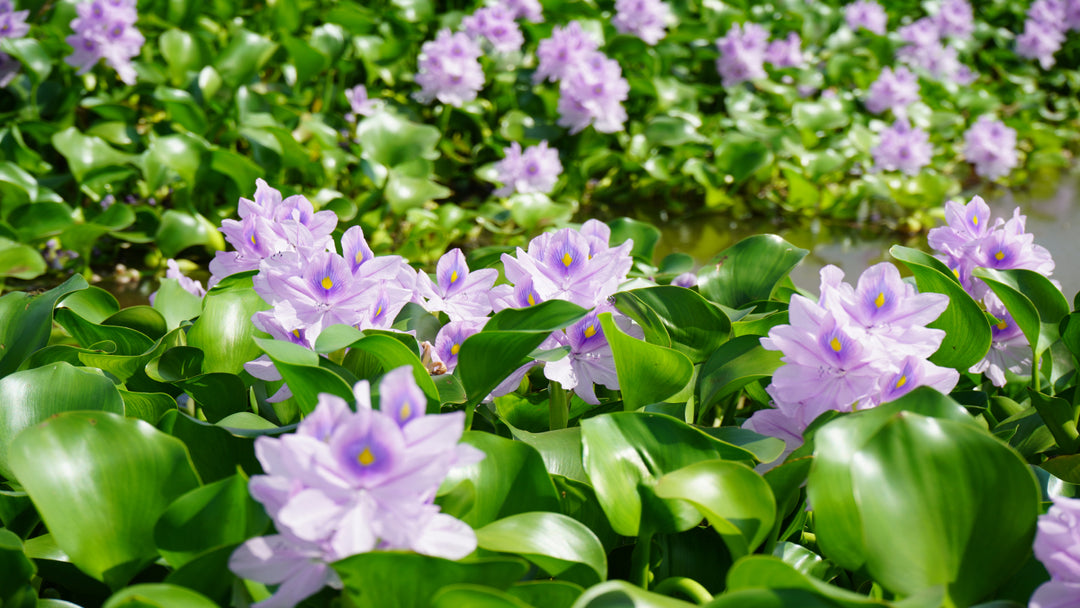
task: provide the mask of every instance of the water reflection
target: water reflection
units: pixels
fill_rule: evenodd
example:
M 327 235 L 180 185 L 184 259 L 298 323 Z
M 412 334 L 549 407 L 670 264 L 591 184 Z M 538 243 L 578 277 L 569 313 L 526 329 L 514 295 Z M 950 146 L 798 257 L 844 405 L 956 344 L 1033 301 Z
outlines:
M 749 222 L 733 222 L 727 217 L 696 217 L 689 219 L 653 223 L 661 228 L 662 236 L 657 248 L 658 259 L 672 252 L 686 253 L 701 263 L 747 236 L 771 232 L 810 252 L 791 274 L 797 286 L 818 293 L 818 271 L 823 265 L 834 264 L 844 270 L 848 280 L 853 282 L 869 265 L 892 259 L 887 252 L 892 245 L 899 244 L 928 251 L 925 233 L 914 235 L 890 234 L 882 235 L 869 230 L 832 225 L 817 220 L 797 225 L 767 218 Z M 1027 217 L 1027 231 L 1033 234 L 1036 242 L 1049 250 L 1057 264 L 1053 277 L 1062 283 L 1063 291 L 1070 301 L 1080 286 L 1080 223 L 1080 205 L 1077 200 L 1080 189 L 1080 170 L 1055 181 L 1041 182 L 1026 190 L 1015 192 L 1001 188 L 987 189 L 982 194 L 992 209 L 993 217 L 1009 218 L 1017 205 Z M 968 200 L 973 193 L 964 193 L 962 200 Z

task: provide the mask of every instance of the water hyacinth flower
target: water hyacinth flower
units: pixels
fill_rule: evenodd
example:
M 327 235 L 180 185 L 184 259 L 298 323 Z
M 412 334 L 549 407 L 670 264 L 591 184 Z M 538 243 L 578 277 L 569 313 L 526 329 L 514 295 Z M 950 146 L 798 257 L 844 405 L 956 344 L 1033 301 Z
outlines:
M 964 154 L 967 161 L 974 164 L 976 175 L 990 179 L 996 179 L 1007 175 L 1018 163 L 1016 147 L 1016 131 L 990 115 L 983 115 L 964 133 Z
M 498 277 L 498 271 L 490 268 L 472 271 L 468 268 L 464 255 L 459 248 L 455 248 L 442 256 L 436 264 L 436 281 L 432 281 L 426 273 L 419 273 L 416 287 L 418 295 L 423 298 L 423 304 L 426 309 L 433 312 L 445 312 L 452 321 L 459 321 L 486 317 L 492 310 L 491 291 L 495 281 Z
M 558 82 L 564 79 L 599 48 L 599 42 L 586 33 L 577 21 L 572 21 L 564 27 L 555 26 L 550 37 L 539 42 L 537 49 L 538 66 L 532 78 L 535 85 L 546 80 Z
M 137 17 L 135 0 L 95 0 L 76 4 L 77 17 L 70 24 L 75 33 L 64 40 L 73 48 L 73 53 L 65 58 L 65 62 L 79 69 L 78 74 L 87 73 L 101 58 L 114 69 L 125 84 L 132 85 L 136 80 L 136 73 L 130 60 L 139 54 L 145 38 L 134 25 Z
M 698 285 L 698 275 L 692 272 L 686 272 L 688 273 L 683 273 L 675 277 L 670 284 L 676 286 L 692 288 Z
M 856 31 L 862 28 L 879 35 L 884 35 L 887 27 L 887 15 L 883 7 L 873 0 L 859 0 L 845 6 L 845 20 L 849 28 Z
M 866 108 L 876 115 L 891 109 L 899 116 L 905 115 L 907 106 L 921 99 L 919 93 L 920 88 L 918 77 L 906 67 L 902 66 L 894 70 L 889 67 L 883 68 L 878 78 L 870 85 L 865 102 Z
M 378 100 L 369 99 L 367 90 L 365 86 L 361 84 L 345 90 L 345 95 L 347 100 L 350 105 L 350 112 L 345 115 L 345 119 L 350 123 L 358 121 L 357 116 L 371 116 L 376 112 L 380 104 Z
M 434 352 L 438 360 L 444 364 L 447 372 L 451 373 L 457 367 L 458 356 L 462 343 L 469 337 L 479 332 L 486 321 L 482 319 L 472 319 L 468 320 L 452 321 L 442 327 L 436 337 Z
M 1062 29 L 1066 19 L 1066 5 L 1064 0 L 1034 0 L 1029 7 L 1027 14 L 1027 19 L 1038 23 L 1044 26 L 1057 29 Z
M 1030 608 L 1074 608 L 1080 605 L 1080 499 L 1057 496 L 1052 496 L 1053 504 L 1045 515 L 1039 515 L 1033 547 L 1035 556 L 1051 575 L 1051 580 L 1040 586 L 1031 599 Z
M 520 29 L 516 22 L 514 13 L 499 5 L 481 8 L 462 19 L 462 25 L 467 35 L 475 39 L 480 38 L 486 39 L 493 49 L 499 53 L 512 53 L 519 50 L 524 42 L 524 38 Z
M 746 23 L 741 25 L 736 23 L 729 30 L 725 36 L 717 40 L 716 45 L 720 52 L 717 62 L 717 70 L 721 77 L 723 86 L 734 86 L 744 82 L 767 77 L 764 68 L 765 55 L 767 48 L 768 34 L 762 26 L 752 23 Z
M 766 49 L 764 58 L 765 62 L 770 64 L 777 68 L 796 67 L 801 67 L 805 64 L 805 60 L 802 50 L 802 42 L 798 32 L 790 32 L 786 39 L 775 40 L 770 42 Z
M 891 127 L 883 131 L 878 145 L 872 149 L 875 166 L 884 170 L 898 170 L 910 175 L 917 175 L 921 169 L 929 164 L 932 156 L 932 148 L 929 142 L 929 135 L 921 129 L 912 127 L 904 117 L 896 121 Z
M 665 37 L 667 24 L 673 17 L 670 6 L 660 0 L 616 0 L 615 6 L 616 14 L 610 21 L 618 32 L 637 36 L 652 47 Z
M 179 267 L 178 262 L 171 258 L 166 261 L 167 270 L 165 278 L 170 279 L 176 279 L 181 288 L 195 296 L 201 299 L 207 292 L 200 281 L 192 279 L 183 274 Z M 149 295 L 150 304 L 153 305 L 157 291 Z
M 1028 19 L 1025 23 L 1023 33 L 1016 37 L 1016 53 L 1024 58 L 1037 60 L 1043 69 L 1050 69 L 1055 63 L 1054 56 L 1064 43 L 1065 35 L 1061 28 L 1061 22 L 1050 24 L 1034 19 Z
M 595 385 L 600 384 L 612 390 L 619 390 L 619 384 L 614 362 L 614 357 L 597 316 L 602 310 L 598 309 L 591 312 L 582 320 L 569 327 L 564 332 L 556 332 L 553 336 L 560 345 L 569 346 L 569 352 L 565 357 L 545 364 L 544 373 L 548 379 L 557 382 L 565 389 L 572 390 L 587 403 L 595 405 L 600 403 L 595 394 Z
M 459 559 L 476 549 L 475 532 L 466 524 L 445 514 L 433 502 L 437 488 L 452 467 L 478 462 L 484 455 L 468 445 L 457 444 L 463 432 L 464 412 L 426 416 L 426 398 L 417 386 L 409 366 L 387 372 L 380 383 L 380 410 L 373 410 L 366 380 L 354 387 L 357 402 L 355 411 L 341 398 L 321 393 L 315 410 L 302 420 L 294 434 L 256 439 L 255 452 L 267 474 L 253 476 L 248 486 L 253 497 L 265 506 L 279 534 L 247 540 L 231 556 L 228 567 L 240 577 L 278 586 L 271 597 L 254 605 L 259 608 L 291 607 L 328 585 L 339 589 L 342 583 L 329 564 L 354 554 L 377 550 L 407 550 L 448 559 Z
M 421 86 L 421 90 L 413 94 L 414 98 L 423 103 L 430 103 L 437 98 L 442 103 L 459 107 L 465 103 L 474 100 L 486 81 L 478 59 L 483 54 L 477 43 L 464 32 L 452 33 L 448 28 L 438 31 L 436 39 L 425 42 L 422 46 L 418 62 L 419 71 L 415 77 L 415 82 Z
M 526 193 L 535 192 L 547 194 L 552 191 L 563 169 L 557 149 L 549 148 L 547 141 L 542 141 L 539 145 L 528 147 L 523 151 L 519 143 L 513 141 L 510 147 L 504 149 L 505 158 L 496 164 L 497 180 L 505 185 L 494 192 L 498 196 L 508 196 L 514 193 Z
M 1066 0 L 1065 15 L 1065 19 L 1064 24 L 1067 29 L 1072 30 L 1080 30 L 1080 0 Z
M 575 68 L 570 70 L 560 84 L 560 96 L 557 108 L 559 115 L 557 125 L 570 129 L 570 134 L 576 134 L 591 125 L 597 132 L 608 133 L 621 131 L 628 116 L 622 104 L 628 97 L 629 84 L 622 76 L 622 71 L 617 61 L 607 57 L 597 50 L 588 56 Z
M 514 19 L 522 19 L 534 23 L 538 23 L 543 21 L 543 14 L 542 7 L 539 0 L 497 0 L 495 6 L 500 6 L 508 11 L 512 14 Z
M 974 18 L 972 6 L 967 0 L 944 0 L 934 18 L 940 36 L 961 39 L 969 38 L 974 30 Z
M 26 21 L 29 14 L 29 10 L 22 10 L 16 11 L 13 3 L 9 0 L 0 0 L 0 38 L 20 38 L 26 36 L 30 28 Z

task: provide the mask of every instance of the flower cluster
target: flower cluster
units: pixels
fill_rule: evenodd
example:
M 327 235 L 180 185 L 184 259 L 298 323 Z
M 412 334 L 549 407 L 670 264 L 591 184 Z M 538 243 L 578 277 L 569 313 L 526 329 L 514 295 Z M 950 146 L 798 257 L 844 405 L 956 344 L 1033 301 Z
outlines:
M 1034 554 L 1051 575 L 1051 579 L 1037 589 L 1031 599 L 1029 608 L 1075 608 L 1080 605 L 1080 499 L 1064 497 L 1052 497 L 1053 504 L 1047 513 L 1039 517 L 1034 544 Z
M 385 373 L 379 385 L 379 410 L 373 410 L 367 381 L 355 385 L 355 412 L 342 398 L 322 393 L 313 412 L 302 420 L 295 432 L 278 438 L 263 436 L 255 440 L 255 452 L 267 475 L 252 476 L 248 491 L 265 507 L 279 533 L 248 540 L 233 553 L 228 567 L 239 576 L 279 587 L 271 597 L 254 605 L 259 608 L 291 607 L 328 585 L 340 589 L 341 581 L 328 564 L 349 556 L 376 550 L 402 549 L 449 559 L 460 559 L 476 549 L 475 532 L 466 524 L 442 512 L 433 502 L 439 485 L 452 467 L 479 462 L 484 453 L 459 442 L 463 432 L 464 412 L 425 416 L 427 399 L 416 384 L 409 366 Z
M 785 39 L 769 41 L 769 33 L 760 25 L 748 22 L 741 25 L 737 23 L 732 25 L 725 36 L 717 40 L 716 44 L 720 54 L 717 60 L 717 70 L 721 77 L 723 86 L 731 86 L 765 77 L 764 63 L 769 63 L 778 68 L 789 67 L 801 67 L 805 62 L 801 47 L 801 38 L 793 32 Z
M 463 32 L 453 33 L 448 29 L 441 29 L 434 40 L 429 40 L 422 45 L 418 63 L 419 71 L 415 77 L 415 82 L 421 86 L 421 90 L 413 94 L 414 98 L 423 103 L 430 103 L 437 98 L 442 103 L 459 107 L 465 103 L 474 100 L 485 83 L 485 77 L 479 61 L 482 51 L 473 38 Z
M 950 39 L 947 43 L 944 38 L 949 37 L 954 39 L 967 37 L 973 29 L 972 10 L 966 0 L 955 0 L 943 6 L 937 15 L 924 17 L 898 29 L 900 38 L 907 44 L 897 52 L 897 59 L 913 68 L 921 70 L 933 79 L 943 82 L 954 82 L 958 84 L 967 84 L 974 81 L 975 75 L 968 67 L 959 61 L 958 52 Z
M 946 204 L 947 225 L 930 230 L 928 237 L 929 245 L 936 250 L 972 297 L 982 301 L 988 312 L 999 321 L 992 326 L 992 345 L 986 357 L 969 370 L 974 373 L 985 373 L 996 386 L 1002 386 L 1006 383 L 1005 370 L 1017 375 L 1026 375 L 1031 372 L 1032 354 L 1027 340 L 1001 302 L 982 281 L 977 280 L 971 272 L 976 268 L 988 268 L 997 270 L 1028 269 L 1049 277 L 1054 268 L 1054 262 L 1046 249 L 1033 243 L 1034 237 L 1025 231 L 1026 217 L 1020 214 L 1018 207 L 1008 222 L 1000 218 L 992 222 L 990 208 L 981 197 L 976 196 L 966 205 L 950 200 Z
M 87 73 L 101 58 L 113 68 L 123 82 L 130 85 L 135 83 L 137 75 L 130 60 L 139 54 L 145 38 L 135 26 L 137 13 L 135 0 L 95 0 L 76 4 L 77 17 L 70 24 L 75 33 L 64 39 L 75 51 L 64 59 L 70 65 L 79 68 L 79 74 Z
M 898 170 L 910 175 L 917 175 L 921 169 L 929 164 L 932 156 L 932 148 L 929 142 L 929 135 L 921 129 L 912 127 L 904 117 L 896 121 L 893 126 L 883 131 L 879 144 L 872 149 L 875 165 L 879 168 L 885 170 Z
M 919 91 L 920 87 L 917 76 L 905 67 L 901 66 L 894 70 L 888 67 L 883 68 L 881 74 L 869 88 L 865 102 L 866 108 L 874 114 L 879 114 L 891 109 L 897 116 L 905 116 L 907 106 L 920 100 Z
M 496 5 L 505 9 L 512 14 L 514 19 L 522 19 L 534 23 L 538 23 L 543 21 L 542 7 L 539 0 L 497 0 Z
M 761 342 L 766 349 L 782 351 L 784 364 L 775 373 L 767 390 L 776 408 L 756 411 L 744 425 L 758 432 L 783 439 L 790 450 L 802 443 L 802 433 L 815 418 L 826 411 L 849 411 L 868 408 L 893 400 L 920 386 L 930 386 L 944 393 L 951 391 L 960 377 L 956 371 L 934 365 L 926 359 L 940 347 L 945 332 L 925 327 L 943 312 L 949 303 L 948 296 L 935 293 L 919 294 L 912 285 L 903 282 L 897 269 L 890 263 L 881 263 L 864 271 L 854 287 L 842 281 L 844 272 L 832 265 L 821 269 L 821 292 L 818 302 L 799 295 L 792 296 L 789 309 L 790 324 L 774 327 Z
M 616 0 L 615 6 L 616 14 L 610 22 L 619 33 L 635 35 L 650 45 L 656 45 L 666 34 L 666 27 L 673 17 L 670 7 L 660 0 Z
M 990 115 L 982 115 L 964 134 L 964 154 L 967 160 L 975 165 L 975 174 L 991 179 L 996 179 L 1007 175 L 1018 163 L 1016 147 L 1017 142 L 1016 131 Z
M 1055 55 L 1062 46 L 1068 30 L 1080 30 L 1080 0 L 1035 0 L 1029 7 L 1023 31 L 1016 39 L 1016 53 L 1022 57 L 1037 60 L 1044 69 L 1050 69 L 1055 63 Z
M 520 28 L 515 21 L 515 12 L 501 6 L 497 5 L 479 9 L 462 20 L 462 25 L 467 35 L 475 39 L 481 38 L 486 39 L 496 53 L 512 53 L 519 50 L 524 42 L 524 38 Z
M 498 196 L 508 196 L 514 193 L 551 193 L 563 169 L 557 149 L 549 148 L 546 141 L 542 141 L 539 145 L 528 147 L 523 151 L 519 143 L 513 142 L 510 147 L 504 149 L 505 158 L 496 165 L 497 178 L 504 186 L 494 192 Z
M 887 24 L 887 15 L 883 7 L 873 0 L 859 0 L 845 6 L 845 20 L 849 28 L 856 31 L 861 28 L 879 35 L 885 35 Z

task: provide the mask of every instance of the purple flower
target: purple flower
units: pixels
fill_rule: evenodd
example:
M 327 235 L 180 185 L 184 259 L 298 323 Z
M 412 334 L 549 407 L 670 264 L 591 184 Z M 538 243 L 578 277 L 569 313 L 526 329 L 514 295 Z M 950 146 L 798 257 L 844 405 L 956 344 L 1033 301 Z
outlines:
M 798 33 L 791 31 L 786 39 L 776 40 L 769 43 L 764 56 L 766 62 L 772 64 L 775 68 L 796 67 L 801 67 L 806 63 L 802 51 L 801 44 L 801 39 Z
M 510 53 L 520 50 L 524 40 L 522 33 L 515 21 L 515 14 L 504 7 L 496 5 L 491 7 L 481 8 L 462 20 L 462 25 L 467 35 L 473 38 L 485 38 L 497 53 Z
M 350 105 L 350 112 L 345 117 L 348 122 L 354 122 L 357 120 L 356 116 L 370 116 L 375 113 L 378 106 L 378 101 L 369 99 L 367 90 L 365 86 L 361 84 L 345 90 L 345 96 Z
M 669 283 L 672 285 L 688 288 L 692 288 L 698 285 L 698 278 L 696 273 L 688 272 L 677 276 Z
M 570 134 L 576 134 L 591 125 L 599 132 L 608 133 L 622 130 L 627 114 L 621 103 L 628 98 L 629 84 L 622 76 L 622 72 L 618 62 L 597 51 L 586 58 L 561 81 L 560 96 L 557 108 L 560 116 L 556 124 L 570 129 Z
M 656 45 L 666 34 L 666 29 L 668 22 L 673 19 L 670 7 L 660 0 L 616 0 L 615 6 L 616 14 L 611 21 L 616 30 L 621 33 L 637 36 L 649 45 Z
M 996 179 L 1007 175 L 1018 163 L 1016 148 L 1016 131 L 989 115 L 983 115 L 964 133 L 964 154 L 967 160 L 975 165 L 975 174 L 990 179 Z
M 1028 269 L 1048 277 L 1053 272 L 1055 265 L 1048 250 L 1041 246 L 1034 244 L 1034 236 L 1026 231 L 1026 217 L 1015 208 L 1013 217 L 1006 222 L 1002 228 L 993 232 L 981 239 L 973 254 L 977 266 L 1001 270 L 1010 269 Z
M 849 28 L 856 31 L 862 28 L 879 35 L 885 35 L 887 24 L 887 15 L 883 7 L 873 0 L 860 0 L 845 6 L 845 19 Z
M 30 28 L 26 21 L 29 14 L 29 10 L 15 11 L 12 3 L 5 0 L 0 6 L 0 38 L 19 38 L 23 37 L 28 33 Z
M 205 296 L 206 291 L 201 282 L 190 278 L 182 273 L 176 260 L 169 258 L 166 263 L 167 269 L 165 279 L 176 279 L 181 288 L 200 299 Z M 157 292 L 156 291 L 149 296 L 149 300 L 152 306 L 154 302 Z
M 1065 29 L 1065 22 L 1067 14 L 1067 9 L 1064 0 L 1034 0 L 1031 4 L 1027 13 L 1028 20 L 1036 22 L 1048 28 L 1055 29 L 1062 31 Z
M 1035 557 L 1040 561 L 1055 580 L 1071 583 L 1080 583 L 1080 499 L 1052 496 L 1053 504 L 1045 515 L 1039 516 L 1034 544 Z
M 439 360 L 445 365 L 447 372 L 453 372 L 457 365 L 459 351 L 462 343 L 469 337 L 479 332 L 486 321 L 482 319 L 475 319 L 471 320 L 452 321 L 443 326 L 437 334 L 434 348 Z
M 899 370 L 886 379 L 882 388 L 879 398 L 881 403 L 891 402 L 920 386 L 928 386 L 944 394 L 948 394 L 957 384 L 960 374 L 954 369 L 941 367 L 930 363 L 925 359 L 917 356 L 909 356 L 903 363 Z
M 1025 23 L 1024 32 L 1016 38 L 1016 51 L 1021 57 L 1038 60 L 1043 69 L 1050 69 L 1055 63 L 1054 55 L 1061 47 L 1064 42 L 1065 37 L 1062 29 L 1061 22 L 1050 24 L 1033 19 L 1028 19 Z
M 937 42 L 924 45 L 909 45 L 900 49 L 897 54 L 898 60 L 914 68 L 923 70 L 933 79 L 943 82 L 953 82 L 963 85 L 974 81 L 975 75 L 970 69 L 959 61 L 956 47 Z
M 497 270 L 491 269 L 470 270 L 460 249 L 455 248 L 441 257 L 437 264 L 435 282 L 425 273 L 418 273 L 417 293 L 425 299 L 424 307 L 431 312 L 445 312 L 451 320 L 464 320 L 486 317 L 492 310 L 490 293 L 498 274 Z
M 947 201 L 945 214 L 948 225 L 931 229 L 928 234 L 928 242 L 931 248 L 945 255 L 945 263 L 953 269 L 957 277 L 970 292 L 971 286 L 971 271 L 976 265 L 976 252 L 983 239 L 1003 224 L 1003 220 L 999 218 L 991 225 L 990 208 L 981 197 L 976 195 L 965 205 L 953 200 Z
M 940 42 L 939 29 L 935 19 L 928 17 L 924 17 L 902 27 L 898 31 L 900 38 L 910 45 L 918 47 L 931 47 Z
M 117 73 L 123 82 L 130 85 L 135 83 L 136 73 L 130 60 L 139 54 L 145 38 L 134 25 L 137 18 L 135 0 L 94 0 L 76 4 L 77 17 L 70 24 L 75 33 L 64 39 L 75 51 L 64 59 L 70 65 L 79 68 L 79 75 L 88 72 L 100 59 L 104 59 Z
M 1066 0 L 1065 15 L 1065 19 L 1064 23 L 1065 27 L 1071 30 L 1080 30 L 1080 0 Z
M 910 175 L 917 175 L 921 169 L 930 163 L 932 152 L 928 134 L 921 129 L 912 127 L 904 117 L 896 121 L 893 126 L 882 132 L 879 144 L 872 149 L 875 165 L 884 170 L 898 170 Z
M 418 62 L 419 70 L 414 79 L 421 86 L 421 90 L 412 95 L 422 103 L 430 103 L 436 98 L 442 103 L 460 107 L 466 102 L 474 100 L 484 84 L 484 74 L 478 59 L 483 54 L 477 43 L 463 32 L 453 33 L 448 29 L 442 29 L 434 40 L 428 41 L 423 44 Z
M 1028 608 L 1080 608 L 1080 583 L 1063 581 L 1052 579 L 1037 588 L 1030 601 Z
M 505 158 L 496 165 L 497 179 L 505 185 L 494 192 L 498 196 L 508 196 L 514 193 L 528 193 L 533 192 L 550 193 L 554 188 L 562 169 L 557 149 L 549 148 L 546 140 L 535 146 L 531 146 L 522 151 L 520 144 L 513 141 L 510 147 L 504 149 Z
M 537 49 L 538 66 L 532 78 L 535 85 L 545 80 L 554 82 L 561 81 L 582 64 L 599 48 L 598 42 L 584 32 L 577 21 L 571 21 L 566 27 L 555 26 L 550 37 L 539 42 Z
M 765 55 L 767 48 L 768 33 L 762 26 L 752 23 L 746 23 L 741 26 L 734 23 L 725 36 L 717 40 L 716 44 L 720 52 L 717 62 L 717 70 L 721 77 L 723 86 L 734 86 L 744 82 L 767 77 L 764 68 Z
M 574 391 L 587 403 L 595 405 L 600 403 L 595 394 L 594 385 L 601 384 L 613 390 L 618 390 L 619 384 L 612 351 L 605 337 L 597 316 L 601 310 L 594 310 L 582 320 L 567 328 L 564 333 L 558 331 L 553 335 L 559 343 L 569 347 L 568 356 L 546 363 L 544 370 L 545 376 L 550 380 L 558 382 L 563 388 Z
M 1000 387 L 1005 385 L 1007 380 L 1005 373 L 1007 371 L 1018 376 L 1028 376 L 1032 370 L 1032 349 L 1027 339 L 1012 317 L 996 298 L 991 298 L 986 310 L 998 320 L 992 327 L 992 341 L 990 349 L 984 359 L 969 369 L 970 373 L 984 373 L 994 385 Z
M 879 114 L 887 110 L 893 110 L 898 116 L 906 114 L 906 107 L 920 99 L 919 92 L 920 87 L 917 76 L 905 67 L 901 66 L 894 71 L 890 66 L 883 68 L 878 78 L 869 87 L 865 104 L 868 110 L 875 114 Z
M 941 36 L 963 39 L 969 38 L 974 30 L 974 21 L 973 10 L 968 0 L 944 0 L 934 18 L 936 25 Z
M 542 7 L 539 0 L 497 0 L 496 5 L 508 10 L 512 14 L 514 19 L 524 19 L 530 22 L 538 23 L 543 21 Z

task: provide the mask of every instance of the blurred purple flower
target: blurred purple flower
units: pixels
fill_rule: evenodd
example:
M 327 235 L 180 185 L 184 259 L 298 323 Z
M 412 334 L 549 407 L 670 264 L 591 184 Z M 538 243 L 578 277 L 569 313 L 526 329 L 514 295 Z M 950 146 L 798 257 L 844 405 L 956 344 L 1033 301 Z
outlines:
M 350 105 L 350 112 L 345 115 L 345 119 L 349 122 L 355 122 L 358 116 L 370 116 L 376 112 L 379 104 L 378 100 L 369 99 L 367 90 L 365 86 L 361 84 L 345 90 L 345 96 Z
M 923 70 L 932 78 L 940 82 L 953 82 L 960 85 L 964 85 L 972 83 L 976 75 L 970 68 L 959 61 L 957 49 L 953 46 L 944 44 L 939 41 L 924 45 L 908 45 L 901 48 L 897 53 L 898 60 L 914 68 Z
M 873 0 L 859 0 L 845 6 L 845 19 L 848 27 L 855 31 L 862 28 L 879 35 L 885 35 L 887 24 L 887 15 L 883 7 Z
M 1019 56 L 1029 59 L 1037 60 L 1043 69 L 1049 70 L 1055 63 L 1054 55 L 1061 47 L 1065 40 L 1065 36 L 1060 22 L 1055 24 L 1049 24 L 1033 19 L 1028 19 L 1025 23 L 1023 33 L 1016 37 L 1016 51 Z
M 805 64 L 805 60 L 802 50 L 802 42 L 799 34 L 795 32 L 790 32 L 786 39 L 775 40 L 770 42 L 766 49 L 764 57 L 765 62 L 772 64 L 775 68 L 796 67 L 801 67 Z
M 882 132 L 880 141 L 872 150 L 875 166 L 886 171 L 898 170 L 910 175 L 917 175 L 921 169 L 929 164 L 933 153 L 929 140 L 929 135 L 921 129 L 912 127 L 904 117 L 896 121 L 893 125 Z
M 550 37 L 539 42 L 537 49 L 538 66 L 532 78 L 535 85 L 545 80 L 556 82 L 563 80 L 599 48 L 598 42 L 582 30 L 580 23 L 572 20 L 566 27 L 555 26 Z
M 934 17 L 940 36 L 962 39 L 968 38 L 974 30 L 974 18 L 972 6 L 967 0 L 943 0 L 938 12 Z
M 498 276 L 498 271 L 490 268 L 471 271 L 468 267 L 464 256 L 460 249 L 455 248 L 442 256 L 437 263 L 435 283 L 425 272 L 418 273 L 417 292 L 424 300 L 424 307 L 431 312 L 445 312 L 451 320 L 466 320 L 486 317 L 492 310 L 490 294 L 493 285 Z
M 720 52 L 717 62 L 717 70 L 721 77 L 723 86 L 734 86 L 744 82 L 767 77 L 764 67 L 765 55 L 767 48 L 768 33 L 762 26 L 750 22 L 742 24 L 733 24 L 725 36 L 717 40 L 716 44 Z
M 698 275 L 692 272 L 687 272 L 677 276 L 669 283 L 672 285 L 688 288 L 692 288 L 698 285 Z
M 576 134 L 591 125 L 597 132 L 610 133 L 622 130 L 627 117 L 622 102 L 628 98 L 629 84 L 622 76 L 622 71 L 617 61 L 610 59 L 597 50 L 585 58 L 565 76 L 560 85 L 560 95 L 557 108 L 559 114 L 558 125 L 570 129 L 570 134 Z
M 1080 0 L 1066 0 L 1065 17 L 1064 26 L 1071 30 L 1080 30 Z
M 495 191 L 495 195 L 504 197 L 516 193 L 528 193 L 532 192 L 549 193 L 553 190 L 563 168 L 559 159 L 559 151 L 549 147 L 546 140 L 537 145 L 528 147 L 523 152 L 518 142 L 512 142 L 510 147 L 504 149 L 505 158 L 496 164 L 497 180 L 505 185 Z
M 167 271 L 165 277 L 167 279 L 176 279 L 181 288 L 195 296 L 201 299 L 205 296 L 206 291 L 201 282 L 190 278 L 182 273 L 176 260 L 171 258 L 166 261 Z M 149 295 L 150 304 L 153 305 L 157 291 Z
M 898 31 L 900 38 L 910 45 L 918 47 L 930 47 L 940 42 L 939 28 L 935 20 L 930 17 L 923 17 L 907 25 L 900 27 Z
M 1034 545 L 1035 556 L 1040 561 L 1055 580 L 1071 583 L 1080 583 L 1080 499 L 1054 496 L 1052 505 L 1046 514 L 1039 517 Z
M 524 19 L 533 23 L 538 23 L 543 21 L 543 16 L 542 7 L 539 0 L 497 0 L 495 4 L 502 7 L 507 10 L 512 14 L 514 19 Z
M 986 310 L 999 321 L 992 325 L 992 342 L 989 350 L 984 359 L 969 369 L 970 373 L 984 373 L 994 385 L 1000 387 L 1005 385 L 1007 380 L 1005 373 L 1007 371 L 1018 376 L 1029 376 L 1032 370 L 1032 349 L 1027 339 L 1012 317 L 996 298 L 991 298 Z
M 1016 131 L 990 115 L 983 115 L 964 133 L 964 154 L 967 160 L 975 165 L 975 173 L 990 180 L 1006 176 L 1018 163 L 1016 147 Z
M 649 45 L 655 45 L 666 36 L 666 27 L 673 17 L 670 7 L 660 0 L 616 0 L 615 5 L 616 14 L 610 21 L 618 32 L 637 36 Z
M 20 38 L 25 36 L 29 31 L 30 27 L 26 22 L 29 15 L 29 10 L 16 11 L 12 2 L 8 0 L 3 0 L 0 4 L 0 38 Z
M 1055 29 L 1061 31 L 1065 30 L 1065 24 L 1067 13 L 1067 8 L 1064 0 L 1034 0 L 1029 7 L 1027 17 L 1029 21 L 1034 21 L 1048 28 Z
M 79 75 L 87 72 L 102 58 L 115 70 L 122 81 L 129 85 L 134 84 L 137 76 L 130 60 L 139 54 L 145 38 L 134 25 L 137 18 L 135 0 L 93 0 L 76 4 L 77 17 L 70 24 L 75 33 L 64 40 L 73 48 L 73 53 L 65 58 L 66 63 L 79 69 Z
M 920 87 L 918 77 L 905 67 L 901 66 L 894 71 L 890 66 L 883 68 L 878 78 L 870 85 L 865 102 L 867 109 L 873 113 L 878 114 L 890 109 L 899 116 L 906 114 L 906 107 L 920 99 L 919 92 Z
M 511 53 L 519 50 L 524 42 L 524 38 L 520 29 L 516 22 L 514 13 L 499 5 L 481 8 L 462 19 L 462 25 L 467 35 L 473 38 L 485 38 L 497 53 Z
M 1080 582 L 1068 582 L 1055 579 L 1051 579 L 1038 587 L 1030 600 L 1028 608 L 1080 608 Z
M 439 31 L 435 40 L 426 41 L 422 46 L 418 61 L 419 71 L 415 77 L 415 82 L 421 86 L 421 90 L 413 94 L 414 98 L 423 103 L 430 103 L 436 98 L 442 103 L 459 107 L 465 103 L 474 100 L 486 81 L 478 59 L 483 54 L 477 43 L 463 32 L 453 33 L 447 28 Z

